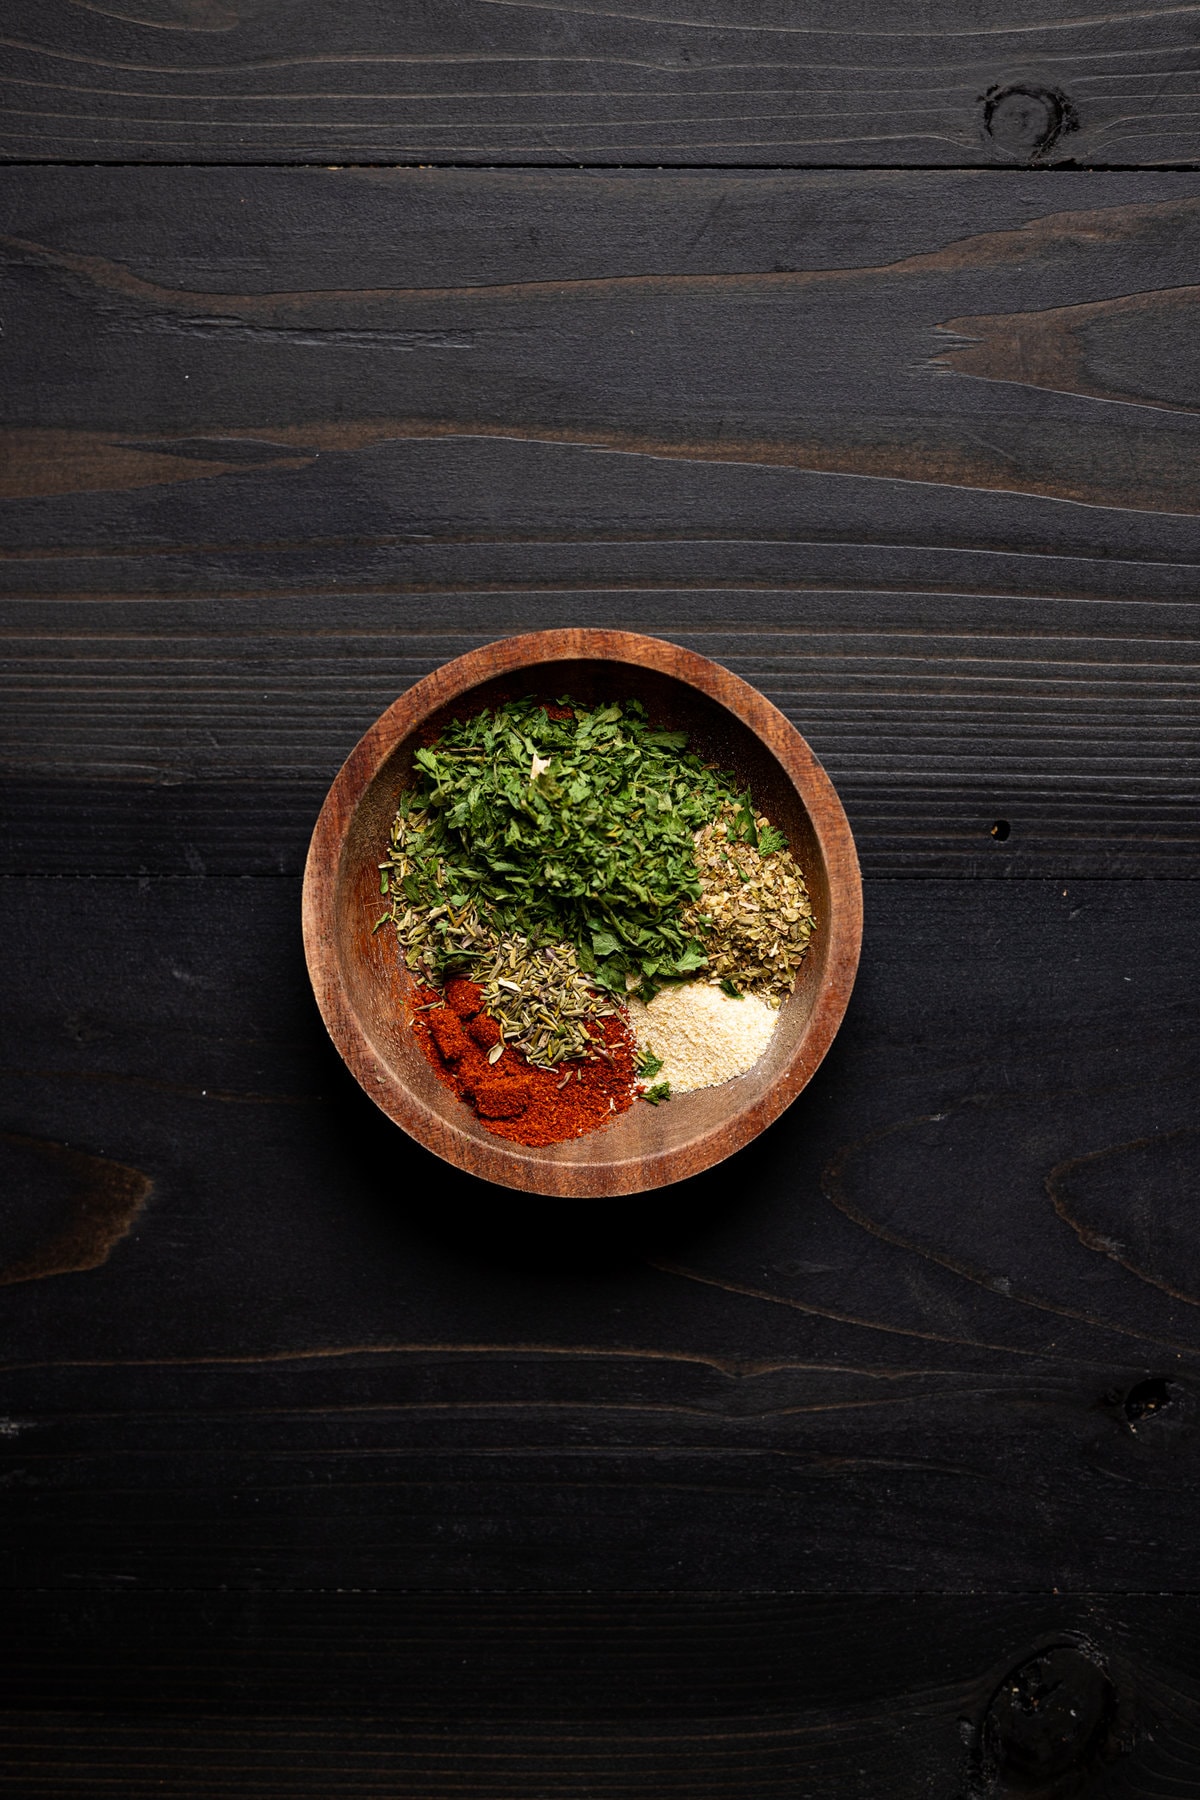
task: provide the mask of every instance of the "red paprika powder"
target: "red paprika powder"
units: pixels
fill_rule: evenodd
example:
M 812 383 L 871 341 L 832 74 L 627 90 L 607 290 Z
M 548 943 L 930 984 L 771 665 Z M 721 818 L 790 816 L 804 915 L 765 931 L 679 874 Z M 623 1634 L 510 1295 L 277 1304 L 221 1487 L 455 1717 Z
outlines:
M 596 1053 L 548 1071 L 531 1065 L 521 1052 L 506 1044 L 496 1062 L 490 1062 L 486 1045 L 500 1042 L 499 1026 L 479 1011 L 464 1028 L 462 1010 L 473 998 L 460 990 L 479 987 L 470 982 L 448 982 L 445 996 L 429 989 L 418 989 L 414 997 L 413 1030 L 430 1063 L 442 1081 L 473 1107 L 486 1130 L 528 1146 L 546 1146 L 594 1131 L 630 1107 L 636 1092 L 636 1044 L 627 1026 L 617 1017 L 604 1018 L 594 1030 Z
M 482 1005 L 482 989 L 479 984 L 462 977 L 453 977 L 445 983 L 444 996 L 446 1006 L 461 1019 L 469 1020 L 479 1013 Z

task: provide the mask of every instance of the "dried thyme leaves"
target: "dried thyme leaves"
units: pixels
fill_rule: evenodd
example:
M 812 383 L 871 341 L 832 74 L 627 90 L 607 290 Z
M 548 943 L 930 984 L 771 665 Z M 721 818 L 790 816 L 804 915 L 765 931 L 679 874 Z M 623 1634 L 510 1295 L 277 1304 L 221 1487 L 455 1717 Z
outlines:
M 717 819 L 697 832 L 694 846 L 702 894 L 685 909 L 685 924 L 701 938 L 707 957 L 705 976 L 732 998 L 746 990 L 777 1006 L 791 992 L 811 939 L 815 923 L 805 884 L 783 836 L 761 815 L 752 813 L 747 795 L 734 802 L 723 804 Z
M 483 1009 L 500 1025 L 506 1041 L 516 1046 L 536 1067 L 551 1068 L 563 1061 L 583 1057 L 603 1043 L 602 1032 L 588 1030 L 597 1020 L 618 1014 L 615 1003 L 595 992 L 579 968 L 574 950 L 567 944 L 536 947 L 520 936 L 499 941 L 489 958 L 477 960 L 471 965 L 471 977 L 483 987 Z
M 523 1052 L 531 1063 L 545 1068 L 589 1054 L 598 1035 L 588 1028 L 618 1009 L 580 970 L 576 953 L 570 944 L 533 946 L 524 936 L 498 937 L 482 923 L 474 907 L 455 913 L 447 904 L 425 911 L 396 902 L 380 923 L 390 918 L 397 930 L 407 967 L 424 981 L 439 984 L 451 973 L 464 973 L 483 988 L 483 1009 L 500 1025 L 504 1040 Z M 393 829 L 393 860 L 383 868 L 389 873 L 389 890 L 403 894 L 403 872 L 393 886 L 391 872 L 404 870 L 403 829 L 398 840 Z
M 438 983 L 460 963 L 489 952 L 497 943 L 497 932 L 480 918 L 478 907 L 459 895 L 452 905 L 447 899 L 447 886 L 436 859 L 431 870 L 422 859 L 422 849 L 429 825 L 429 815 L 413 803 L 411 791 L 401 794 L 399 808 L 390 828 L 388 858 L 379 865 L 381 892 L 390 897 L 390 907 L 378 923 L 391 919 L 402 943 L 408 968 Z

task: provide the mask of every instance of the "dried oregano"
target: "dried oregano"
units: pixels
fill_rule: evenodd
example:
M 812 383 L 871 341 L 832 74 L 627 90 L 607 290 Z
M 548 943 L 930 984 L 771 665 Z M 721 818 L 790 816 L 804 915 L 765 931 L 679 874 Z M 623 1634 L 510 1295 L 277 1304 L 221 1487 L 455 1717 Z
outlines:
M 734 804 L 724 803 L 716 820 L 696 833 L 695 852 L 702 894 L 684 910 L 685 924 L 700 936 L 707 956 L 705 974 L 733 997 L 745 990 L 777 1004 L 792 990 L 816 924 L 803 878 L 783 836 L 761 815 L 752 813 L 747 795 Z

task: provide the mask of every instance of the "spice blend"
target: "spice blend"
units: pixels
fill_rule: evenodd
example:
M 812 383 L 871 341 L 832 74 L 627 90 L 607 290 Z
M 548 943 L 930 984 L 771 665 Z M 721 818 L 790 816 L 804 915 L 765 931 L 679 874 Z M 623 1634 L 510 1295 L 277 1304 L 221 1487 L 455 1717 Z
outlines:
M 687 748 L 686 733 L 654 729 L 637 700 L 586 707 L 564 697 L 555 706 L 519 699 L 451 724 L 415 757 L 413 786 L 400 796 L 379 878 L 387 908 L 375 925 L 393 924 L 407 965 L 420 984 L 413 1026 L 431 1064 L 490 1130 L 524 1143 L 549 1145 L 597 1129 L 640 1096 L 655 1105 L 681 1091 L 742 1074 L 761 1055 L 807 950 L 815 923 L 804 883 L 785 838 L 733 783 Z
M 615 1015 L 607 1018 L 594 1056 L 551 1071 L 531 1064 L 518 1050 L 504 1045 L 494 1062 L 482 1049 L 477 1025 L 493 1023 L 482 1013 L 464 1026 L 435 990 L 421 989 L 417 995 L 413 1029 L 435 1072 L 474 1108 L 485 1127 L 494 1133 L 525 1145 L 546 1146 L 594 1131 L 631 1106 L 636 1092 L 636 1045 L 628 1028 Z M 446 1031 L 451 1021 L 458 1034 Z

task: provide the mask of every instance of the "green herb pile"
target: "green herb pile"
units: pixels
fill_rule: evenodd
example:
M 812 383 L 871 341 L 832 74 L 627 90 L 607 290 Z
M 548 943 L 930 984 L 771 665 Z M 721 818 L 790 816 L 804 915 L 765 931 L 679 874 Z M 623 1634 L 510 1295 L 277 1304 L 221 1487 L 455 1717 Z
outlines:
M 706 965 L 705 949 L 684 918 L 685 908 L 701 899 L 694 835 L 729 807 L 756 829 L 748 798 L 686 748 L 686 733 L 652 729 L 639 701 L 584 707 L 565 697 L 550 713 L 535 699 L 516 700 L 448 726 L 436 744 L 416 752 L 413 787 L 400 797 L 389 862 L 381 865 L 381 889 L 393 895 L 390 915 L 401 926 L 397 908 L 425 922 L 418 955 L 435 977 L 484 950 L 484 943 L 520 936 L 530 944 L 574 945 L 578 966 L 596 986 L 623 997 L 629 975 L 646 990 L 662 979 L 690 975 Z

